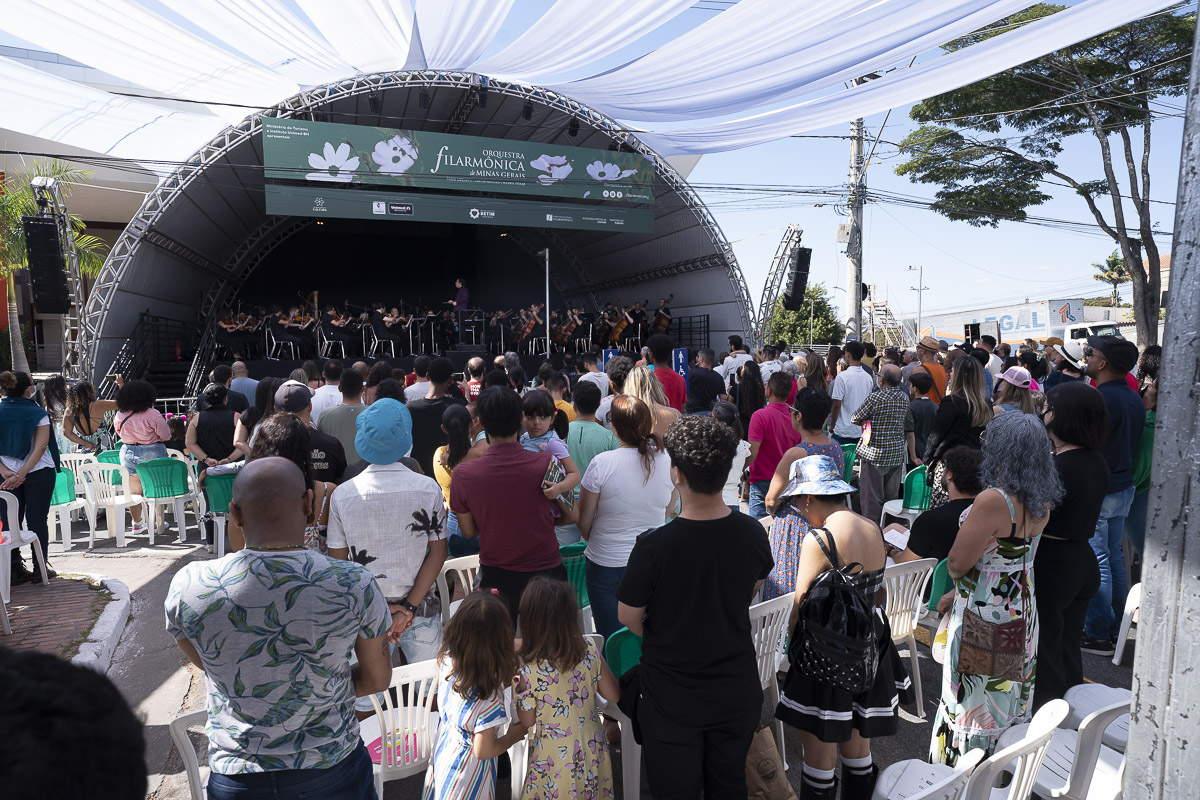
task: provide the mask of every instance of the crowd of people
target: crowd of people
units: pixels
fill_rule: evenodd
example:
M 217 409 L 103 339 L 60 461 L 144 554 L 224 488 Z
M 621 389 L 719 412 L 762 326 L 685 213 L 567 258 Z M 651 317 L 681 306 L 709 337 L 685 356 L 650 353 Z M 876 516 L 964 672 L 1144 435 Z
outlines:
M 991 752 L 1003 731 L 1083 679 L 1081 651 L 1110 655 L 1127 585 L 1123 536 L 1142 554 L 1159 354 L 1114 336 L 1019 346 L 1017 355 L 988 337 L 955 347 L 927 336 L 905 353 L 854 341 L 821 354 L 768 344 L 752 354 L 735 335 L 723 353 L 700 349 L 685 377 L 671 370 L 672 340 L 662 334 L 605 362 L 594 351 L 527 376 L 516 353 L 469 360 L 460 381 L 448 358 L 420 356 L 410 372 L 385 363 L 308 362 L 286 380 L 250 377 L 244 363 L 217 367 L 185 423 L 159 414 L 150 384 L 124 380 L 113 402 L 98 399 L 91 385 L 46 386 L 39 406 L 28 374 L 0 373 L 0 487 L 17 495 L 22 519 L 47 547 L 46 513 L 60 451 L 97 452 L 120 440 L 120 465 L 133 481 L 137 464 L 182 446 L 206 477 L 235 471 L 228 556 L 189 562 L 174 577 L 166 603 L 167 631 L 208 679 L 210 797 L 374 797 L 371 762 L 357 731 L 397 664 L 437 660 L 439 730 L 425 782 L 426 798 L 492 797 L 498 755 L 530 737 L 524 797 L 551 798 L 571 788 L 592 797 L 614 797 L 608 745 L 635 734 L 646 750 L 646 778 L 655 797 L 746 796 L 745 761 L 764 703 L 746 610 L 752 601 L 795 594 L 779 718 L 802 733 L 802 798 L 869 798 L 876 778 L 869 740 L 898 732 L 897 704 L 911 702 L 913 681 L 894 649 L 880 603 L 886 565 L 923 558 L 946 559 L 954 587 L 937 601 L 949 640 L 929 759 L 950 764 L 975 747 Z M 803 664 L 808 589 L 850 563 L 849 582 L 873 608 L 878 668 L 854 691 Z M 642 664 L 617 682 L 600 651 L 586 641 L 559 547 L 586 541 L 585 581 L 596 632 L 607 638 L 623 627 L 642 638 Z M 884 504 L 900 497 L 906 473 L 921 466 L 932 493 L 931 507 L 912 522 L 904 548 L 884 542 Z M 437 579 L 447 558 L 478 553 L 477 582 L 439 595 Z M 1020 622 L 1010 651 L 978 653 L 967 631 Z M 635 721 L 635 731 L 618 730 L 603 711 L 615 702 Z M 14 549 L 13 582 L 31 578 Z M 443 626 L 442 605 L 462 601 Z

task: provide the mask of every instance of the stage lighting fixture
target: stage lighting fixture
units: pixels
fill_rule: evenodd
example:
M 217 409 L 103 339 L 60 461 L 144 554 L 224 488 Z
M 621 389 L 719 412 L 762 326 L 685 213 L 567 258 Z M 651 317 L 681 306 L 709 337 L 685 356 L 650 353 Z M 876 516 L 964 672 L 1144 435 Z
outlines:
M 422 109 L 428 109 L 430 106 L 430 95 L 427 89 L 421 88 L 419 92 L 419 107 Z
M 578 135 L 580 126 L 578 121 L 573 119 L 570 122 L 568 126 L 568 135 L 573 138 Z
M 527 121 L 532 119 L 533 111 L 533 106 L 532 102 L 527 100 L 524 104 L 523 108 L 522 117 Z
M 368 97 L 368 102 L 371 113 L 377 115 L 381 113 L 382 108 L 380 96 L 376 94 L 370 94 Z

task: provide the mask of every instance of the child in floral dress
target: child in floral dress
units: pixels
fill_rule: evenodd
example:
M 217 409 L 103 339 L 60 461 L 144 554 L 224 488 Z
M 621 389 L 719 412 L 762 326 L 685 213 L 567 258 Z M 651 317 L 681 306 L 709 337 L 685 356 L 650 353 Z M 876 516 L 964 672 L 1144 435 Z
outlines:
M 522 663 L 517 680 L 517 708 L 521 723 L 531 729 L 526 777 L 521 796 L 522 800 L 613 800 L 614 793 L 608 749 L 598 704 L 597 690 L 609 703 L 619 700 L 619 688 L 616 680 L 593 643 L 582 636 L 574 592 L 568 583 L 540 576 L 530 581 L 520 601 L 519 616 L 523 638 L 517 653 Z

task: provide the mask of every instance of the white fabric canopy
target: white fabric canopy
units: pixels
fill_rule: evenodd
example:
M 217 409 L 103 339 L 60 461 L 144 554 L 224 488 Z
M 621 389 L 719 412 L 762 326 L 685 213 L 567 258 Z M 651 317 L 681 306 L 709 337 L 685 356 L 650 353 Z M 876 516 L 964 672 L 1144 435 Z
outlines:
M 452 70 L 467 69 L 479 59 L 498 31 L 513 4 L 513 0 L 491 0 L 482 4 L 476 0 L 416 0 L 416 16 L 425 63 L 430 68 Z
M 632 64 L 598 76 L 551 87 L 617 118 L 645 120 L 697 119 L 735 113 L 825 90 L 868 73 L 905 62 L 915 56 L 1030 6 L 1035 0 L 821 0 L 807 5 L 802 14 L 794 3 L 775 0 L 745 0 Z
M 640 139 L 661 154 L 708 153 L 743 148 L 899 107 L 962 87 L 1176 4 L 1171 0 L 1141 0 L 1137 4 L 1122 0 L 1086 0 L 1051 16 L 955 52 L 933 58 L 911 69 L 901 70 L 841 92 L 750 117 L 712 125 L 666 132 L 638 134 Z
M 118 96 L 28 67 L 6 58 L 0 58 L 0 128 L 6 129 L 121 158 L 174 161 L 194 152 L 203 141 L 216 135 L 226 125 L 220 118 L 170 110 L 131 98 Z M 147 168 L 161 175 L 174 171 L 175 164 L 146 164 Z M 45 98 L 53 98 L 55 103 L 47 103 Z
M 600 14 L 594 0 L 558 0 L 546 13 L 499 53 L 471 67 L 474 71 L 500 78 L 536 83 L 595 62 L 619 50 L 658 28 L 692 6 L 695 0 L 608 0 Z
M 344 61 L 363 73 L 402 69 L 406 63 L 413 29 L 413 10 L 408 0 L 294 0 Z
M 218 47 L 151 12 L 131 0 L 57 0 L 53 5 L 39 0 L 6 0 L 2 28 L 25 40 L 125 80 L 165 94 L 196 100 L 264 107 L 297 93 L 297 85 L 277 74 Z M 213 106 L 213 111 L 227 120 L 239 121 L 254 109 Z M 43 101 L 55 105 L 59 99 L 49 95 Z

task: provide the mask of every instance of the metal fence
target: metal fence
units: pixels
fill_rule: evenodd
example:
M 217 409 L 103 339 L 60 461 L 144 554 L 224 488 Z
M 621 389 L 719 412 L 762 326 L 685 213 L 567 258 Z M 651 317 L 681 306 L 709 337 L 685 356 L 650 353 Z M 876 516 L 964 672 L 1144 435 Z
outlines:
M 155 406 L 164 416 L 169 413 L 175 415 L 181 414 L 185 415 L 190 414 L 198 398 L 194 396 L 189 397 L 159 398 L 155 401 Z

